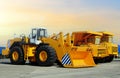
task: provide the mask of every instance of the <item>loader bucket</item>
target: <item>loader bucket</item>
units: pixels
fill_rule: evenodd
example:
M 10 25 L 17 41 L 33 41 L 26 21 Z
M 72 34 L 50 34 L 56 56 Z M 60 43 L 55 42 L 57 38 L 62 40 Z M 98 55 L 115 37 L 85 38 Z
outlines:
M 62 63 L 64 67 L 70 67 L 74 68 L 83 67 L 89 67 L 96 66 L 96 65 L 93 59 L 91 52 L 87 52 L 77 51 L 72 51 L 70 52 L 65 54 L 62 59 Z

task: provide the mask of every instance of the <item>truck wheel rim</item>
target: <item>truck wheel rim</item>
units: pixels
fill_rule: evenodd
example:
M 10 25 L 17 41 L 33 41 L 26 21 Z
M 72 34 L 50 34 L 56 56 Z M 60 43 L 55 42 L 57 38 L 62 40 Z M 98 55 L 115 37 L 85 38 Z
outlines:
M 13 60 L 16 61 L 17 61 L 19 56 L 18 53 L 19 52 L 14 51 L 12 55 Z
M 47 55 L 46 51 L 41 51 L 39 55 L 39 59 L 43 62 L 45 62 L 47 59 Z

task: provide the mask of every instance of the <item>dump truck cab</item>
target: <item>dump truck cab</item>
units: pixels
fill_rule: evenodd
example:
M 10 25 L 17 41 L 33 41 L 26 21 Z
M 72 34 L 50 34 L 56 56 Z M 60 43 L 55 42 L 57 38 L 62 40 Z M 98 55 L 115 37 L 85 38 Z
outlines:
M 109 32 L 103 31 L 105 32 L 100 32 L 104 35 L 101 37 L 101 42 L 100 40 L 101 44 L 101 45 L 105 46 L 107 48 L 107 52 L 109 56 L 108 58 L 108 62 L 111 62 L 112 61 L 114 57 L 118 57 L 118 48 L 117 44 L 114 44 L 113 42 L 113 38 L 114 34 Z
M 106 48 L 104 46 L 100 45 L 100 41 L 101 35 L 97 33 L 95 34 L 91 33 L 94 35 L 92 35 L 88 38 L 86 39 L 89 46 L 91 46 L 93 52 L 92 52 L 95 59 L 101 58 L 99 59 L 103 58 L 102 59 L 107 56 L 108 56 L 107 53 Z
M 107 52 L 105 47 L 101 45 L 100 46 L 100 41 L 102 34 L 102 33 L 95 32 L 91 31 L 81 31 L 79 32 L 73 32 L 73 36 L 75 36 L 72 38 L 75 38 L 75 42 L 74 45 L 85 46 L 90 46 L 91 51 L 93 56 L 96 63 L 100 60 L 104 60 L 102 59 L 108 56 L 106 52 Z
M 87 40 L 87 43 L 96 44 L 94 45 L 99 45 L 100 43 L 100 36 L 92 35 L 94 36 L 90 36 Z

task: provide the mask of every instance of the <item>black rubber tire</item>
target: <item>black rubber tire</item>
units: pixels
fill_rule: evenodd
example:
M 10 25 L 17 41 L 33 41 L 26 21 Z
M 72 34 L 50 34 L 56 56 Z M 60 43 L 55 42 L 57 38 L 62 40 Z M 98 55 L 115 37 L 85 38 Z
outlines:
M 56 59 L 56 53 L 54 49 L 48 45 L 42 45 L 38 47 L 36 51 L 35 58 L 36 56 L 36 60 L 39 66 L 51 66 L 55 63 Z M 47 54 L 47 58 L 45 62 L 44 60 L 44 62 L 39 59 L 39 54 L 42 52 L 40 51 L 45 51 Z
M 62 63 L 58 60 L 55 61 L 55 62 L 59 67 L 63 67 Z
M 101 63 L 100 62 L 100 58 L 94 58 L 94 60 L 95 64 Z
M 112 62 L 114 58 L 114 56 L 109 56 L 107 62 Z
M 37 65 L 37 62 L 33 62 L 29 61 L 29 64 L 32 65 Z
M 104 57 L 105 58 L 100 58 L 100 63 L 105 63 L 106 62 L 106 58 Z
M 21 48 L 19 47 L 13 47 L 10 51 L 10 60 L 12 64 L 15 64 L 20 65 L 18 64 L 22 65 L 20 64 L 25 64 L 24 58 L 24 54 Z M 18 54 L 18 60 L 15 61 L 12 56 L 12 55 L 15 50 Z
M 108 57 L 104 57 L 104 63 L 107 63 Z

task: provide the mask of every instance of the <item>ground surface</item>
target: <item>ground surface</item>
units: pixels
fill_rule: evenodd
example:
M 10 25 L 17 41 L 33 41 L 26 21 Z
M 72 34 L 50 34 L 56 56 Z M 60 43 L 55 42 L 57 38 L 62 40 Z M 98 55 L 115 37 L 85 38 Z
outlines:
M 109 63 L 105 63 L 99 64 L 95 67 L 87 68 L 80 68 L 76 69 L 72 68 L 65 68 L 59 67 L 55 65 L 50 67 L 44 67 L 36 66 L 32 66 L 28 64 L 24 65 L 12 65 L 8 63 L 10 63 L 9 60 L 1 59 L 0 62 L 0 78 L 120 78 L 120 60 L 114 60 L 113 62 Z

